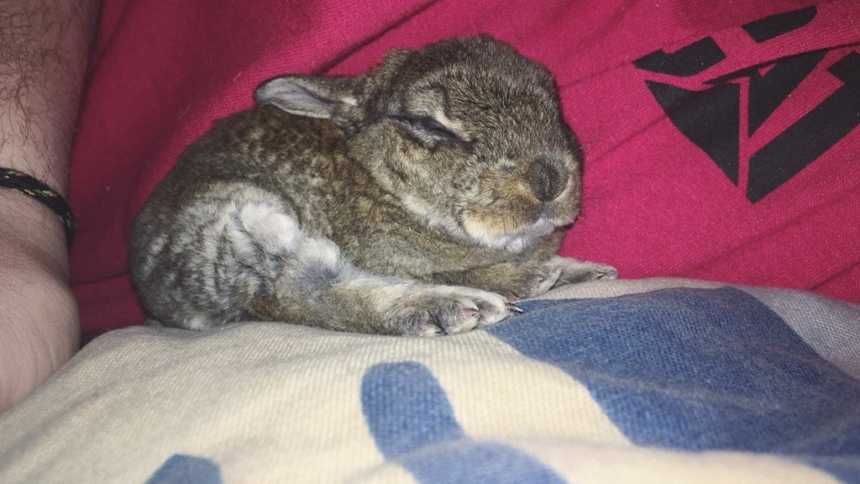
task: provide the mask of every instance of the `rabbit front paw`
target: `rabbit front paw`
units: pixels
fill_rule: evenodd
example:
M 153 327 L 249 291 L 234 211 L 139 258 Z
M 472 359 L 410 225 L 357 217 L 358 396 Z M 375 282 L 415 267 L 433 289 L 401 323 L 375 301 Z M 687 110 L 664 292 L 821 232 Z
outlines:
M 571 284 L 595 280 L 614 279 L 618 278 L 618 270 L 609 265 L 563 257 L 553 257 L 546 265 L 560 270 L 560 275 L 554 287 L 566 284 Z
M 393 323 L 394 329 L 398 334 L 416 336 L 437 336 L 461 333 L 499 322 L 509 316 L 511 311 L 516 309 L 502 296 L 494 293 L 471 288 L 451 286 L 427 286 L 402 297 L 400 301 L 387 311 L 386 318 Z
M 504 289 L 498 291 L 514 300 L 536 297 L 541 295 L 554 288 L 564 285 L 602 279 L 615 279 L 619 272 L 613 267 L 602 264 L 561 257 L 554 257 L 548 261 L 515 266 L 507 278 L 497 277 L 496 280 L 506 280 Z
M 497 277 L 496 282 L 504 281 L 500 284 L 505 287 L 499 290 L 500 293 L 514 300 L 523 299 L 538 296 L 545 293 L 557 285 L 557 283 L 562 275 L 562 267 L 557 267 L 549 264 L 539 263 L 533 263 L 520 266 L 513 268 L 507 277 Z

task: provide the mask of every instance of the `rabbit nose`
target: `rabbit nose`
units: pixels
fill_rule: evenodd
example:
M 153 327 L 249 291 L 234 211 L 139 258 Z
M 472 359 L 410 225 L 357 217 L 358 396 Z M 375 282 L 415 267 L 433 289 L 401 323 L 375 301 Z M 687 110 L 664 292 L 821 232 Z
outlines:
M 527 179 L 531 189 L 536 197 L 541 201 L 546 202 L 556 199 L 564 190 L 567 185 L 567 176 L 566 171 L 555 162 L 542 158 L 533 162 L 528 170 Z

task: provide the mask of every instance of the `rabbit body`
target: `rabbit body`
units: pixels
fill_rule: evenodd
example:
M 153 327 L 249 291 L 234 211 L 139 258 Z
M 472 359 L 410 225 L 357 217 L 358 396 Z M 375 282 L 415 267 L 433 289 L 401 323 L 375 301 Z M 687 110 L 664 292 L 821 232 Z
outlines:
M 130 253 L 133 280 L 146 313 L 166 325 L 198 330 L 244 319 L 283 321 L 349 331 L 426 336 L 457 333 L 497 322 L 510 315 L 510 299 L 536 296 L 559 284 L 616 276 L 610 266 L 554 256 L 564 230 L 578 214 L 580 182 L 578 150 L 575 139 L 563 121 L 552 77 L 545 68 L 522 57 L 506 44 L 483 36 L 442 41 L 417 50 L 392 51 L 380 66 L 358 77 L 282 76 L 266 82 L 256 90 L 257 106 L 216 122 L 214 127 L 186 149 L 174 168 L 155 189 L 133 224 Z

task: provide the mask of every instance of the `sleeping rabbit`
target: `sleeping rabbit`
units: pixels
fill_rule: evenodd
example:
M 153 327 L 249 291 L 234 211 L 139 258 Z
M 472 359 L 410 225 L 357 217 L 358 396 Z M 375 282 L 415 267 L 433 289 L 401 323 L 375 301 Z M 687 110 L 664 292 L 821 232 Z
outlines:
M 579 151 L 575 138 L 563 120 L 554 81 L 547 69 L 519 55 L 511 46 L 485 36 L 440 41 L 417 50 L 394 50 L 378 67 L 358 77 L 281 76 L 265 82 L 255 91 L 256 107 L 221 120 L 186 149 L 165 179 L 158 185 L 133 223 L 130 257 L 133 280 L 146 313 L 165 325 L 199 330 L 241 320 L 270 320 L 367 333 L 425 336 L 459 333 L 501 321 L 517 310 L 510 300 L 536 296 L 562 284 L 617 276 L 613 267 L 555 256 L 564 231 L 578 215 L 581 189 Z

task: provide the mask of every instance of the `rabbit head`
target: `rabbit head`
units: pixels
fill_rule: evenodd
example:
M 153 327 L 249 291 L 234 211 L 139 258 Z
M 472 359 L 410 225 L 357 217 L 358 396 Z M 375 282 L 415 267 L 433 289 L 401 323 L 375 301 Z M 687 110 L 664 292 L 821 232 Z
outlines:
M 489 247 L 519 251 L 561 226 L 572 223 L 579 210 L 580 177 L 579 152 L 575 138 L 563 120 L 553 78 L 547 69 L 519 55 L 511 46 L 486 36 L 441 41 L 416 50 L 394 50 L 378 67 L 359 77 L 282 76 L 268 81 L 256 90 L 256 102 L 272 104 L 295 115 L 329 119 L 343 129 L 348 156 L 365 167 L 377 184 L 399 199 L 407 211 L 453 236 Z

